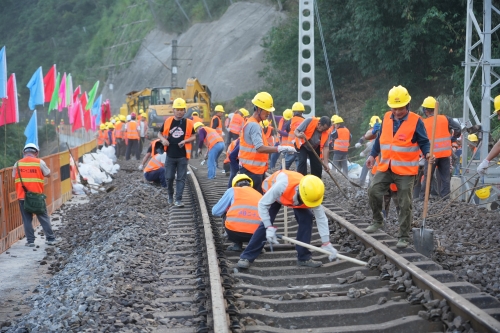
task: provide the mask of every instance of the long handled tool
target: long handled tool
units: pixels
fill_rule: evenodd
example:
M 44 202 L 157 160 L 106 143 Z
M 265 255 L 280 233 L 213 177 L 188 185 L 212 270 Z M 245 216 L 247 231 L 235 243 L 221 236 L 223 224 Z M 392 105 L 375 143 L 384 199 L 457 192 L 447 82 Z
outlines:
M 306 243 L 295 240 L 295 239 L 284 236 L 277 234 L 276 233 L 276 237 L 303 247 L 307 248 L 311 250 L 329 255 L 332 253 L 328 251 L 311 245 Z M 366 266 L 367 264 L 366 262 L 353 258 L 339 254 L 337 254 L 337 258 L 352 262 L 359 265 Z
M 314 154 L 318 160 L 319 160 L 323 167 L 330 177 L 334 182 L 339 189 L 340 191 L 347 200 L 348 198 L 347 196 L 338 183 L 329 171 L 329 169 L 327 165 L 326 167 L 322 160 L 318 155 L 310 143 L 309 140 L 305 139 L 306 144 L 307 144 L 310 149 Z
M 288 237 L 288 217 L 287 206 L 284 206 L 284 236 Z M 286 165 L 285 158 L 282 158 L 282 170 L 284 170 L 286 169 Z
M 428 202 L 430 190 L 430 186 L 432 174 L 432 165 L 430 161 L 430 158 L 432 158 L 434 150 L 434 146 L 436 127 L 438 114 L 439 102 L 436 102 L 434 112 L 432 135 L 430 143 L 430 157 L 428 163 L 427 168 L 426 184 L 425 193 L 423 212 L 423 217 L 421 227 L 412 229 L 413 233 L 413 239 L 416 250 L 420 253 L 428 257 L 430 257 L 434 249 L 433 229 L 425 229 L 425 225 L 428 209 Z

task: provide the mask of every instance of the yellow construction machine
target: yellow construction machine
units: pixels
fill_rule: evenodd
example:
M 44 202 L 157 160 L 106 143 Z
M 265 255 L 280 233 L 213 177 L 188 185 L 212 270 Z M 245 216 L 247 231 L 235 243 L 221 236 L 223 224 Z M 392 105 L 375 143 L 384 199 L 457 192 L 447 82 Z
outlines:
M 206 85 L 202 85 L 197 78 L 189 78 L 186 83 L 186 88 L 172 87 L 156 87 L 151 89 L 151 97 L 148 112 L 149 129 L 154 131 L 155 136 L 167 118 L 173 115 L 172 103 L 177 98 L 183 98 L 187 104 L 187 111 L 185 117 L 190 117 L 192 112 L 196 111 L 206 124 L 209 124 L 211 113 L 211 91 Z
M 148 108 L 150 103 L 150 99 L 152 88 L 146 88 L 139 91 L 132 91 L 126 94 L 126 100 L 124 104 L 120 108 L 120 113 L 126 116 L 134 112 L 138 115 L 140 109 L 146 112 Z

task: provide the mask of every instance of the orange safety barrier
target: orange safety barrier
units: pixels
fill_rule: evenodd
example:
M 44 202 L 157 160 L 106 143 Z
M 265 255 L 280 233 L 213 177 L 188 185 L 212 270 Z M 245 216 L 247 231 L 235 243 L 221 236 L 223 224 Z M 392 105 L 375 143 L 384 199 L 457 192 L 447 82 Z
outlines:
M 24 231 L 22 219 L 15 189 L 15 183 L 12 174 L 13 167 L 0 169 L 0 253 L 4 252 L 14 243 L 18 240 L 24 237 Z M 51 172 L 50 176 L 45 178 L 44 193 L 47 197 L 46 199 L 47 209 L 49 215 L 59 208 L 72 197 L 72 189 L 70 173 L 70 155 L 68 151 L 58 153 L 41 158 L 45 161 Z M 97 143 L 95 139 L 70 150 L 77 163 L 79 158 L 85 154 L 90 152 L 97 147 Z M 32 223 L 38 227 L 39 223 L 35 216 Z

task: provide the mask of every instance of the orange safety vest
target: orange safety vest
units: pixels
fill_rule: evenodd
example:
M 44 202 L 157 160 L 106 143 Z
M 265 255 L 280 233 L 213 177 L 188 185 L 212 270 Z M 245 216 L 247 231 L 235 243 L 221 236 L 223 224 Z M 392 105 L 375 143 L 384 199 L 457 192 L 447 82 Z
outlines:
M 219 135 L 215 129 L 204 126 L 203 128 L 207 133 L 206 138 L 205 136 L 204 142 L 208 149 L 209 150 L 213 149 L 212 148 L 216 143 L 223 142 L 223 138 Z
M 44 176 L 41 170 L 40 163 L 40 159 L 33 157 L 28 156 L 18 161 L 19 171 L 23 181 L 24 185 L 28 191 L 36 193 L 43 193 L 44 187 Z M 20 180 L 17 167 L 15 167 L 15 184 L 17 196 L 18 199 L 21 200 L 25 198 L 25 193 Z
M 293 144 L 290 138 L 290 133 L 289 136 L 281 136 L 280 134 L 280 141 L 282 146 L 293 146 Z M 286 122 L 283 117 L 280 121 L 278 128 L 283 131 L 284 131 L 284 125 Z
M 144 172 L 148 172 L 152 171 L 157 170 L 164 166 L 164 165 L 162 162 L 153 157 L 150 158 L 150 159 L 144 170 Z
M 115 131 L 111 129 L 109 129 L 108 132 L 108 142 L 109 140 L 109 131 L 111 131 L 111 140 L 112 138 L 111 143 L 112 145 L 116 145 L 116 140 Z
M 132 139 L 139 140 L 139 134 L 137 128 L 138 125 L 136 121 L 132 120 L 127 123 L 126 136 L 127 139 L 130 140 Z
M 268 126 L 265 130 L 264 137 L 266 138 L 268 146 L 274 146 L 275 141 L 274 140 L 274 136 L 273 138 L 272 133 L 273 128 L 272 126 Z
M 198 122 L 202 122 L 203 124 L 203 120 L 198 116 L 194 115 L 192 116 L 193 120 L 194 123 Z
M 249 171 L 256 174 L 264 174 L 268 168 L 267 164 L 269 157 L 267 153 L 260 153 L 256 150 L 254 145 L 246 142 L 244 136 L 244 132 L 247 125 L 251 123 L 254 123 L 260 126 L 254 117 L 250 117 L 247 122 L 244 126 L 241 132 L 240 137 L 240 149 L 238 157 L 240 161 L 240 165 Z M 267 146 L 267 141 L 262 131 L 261 130 L 263 144 Z
M 410 111 L 407 120 L 403 121 L 397 132 L 393 136 L 393 121 L 391 117 L 392 112 L 388 111 L 384 117 L 380 139 L 380 144 L 381 156 L 377 171 L 386 172 L 390 167 L 393 173 L 400 175 L 417 175 L 420 149 L 417 143 L 412 143 L 411 141 L 415 132 L 418 121 L 421 118 L 416 114 Z
M 151 144 L 151 155 L 152 157 L 158 154 L 154 149 L 155 146 L 158 141 L 160 141 L 160 139 L 155 139 L 157 140 L 153 140 Z M 164 146 L 164 151 L 166 151 L 165 147 Z
M 334 145 L 334 150 L 338 151 L 347 152 L 349 147 L 350 135 L 350 131 L 346 128 L 338 128 L 337 130 L 338 136 L 336 140 L 335 138 Z
M 107 132 L 109 131 L 105 130 L 100 130 L 98 134 L 98 145 L 102 146 L 105 143 L 109 145 L 109 137 Z
M 293 208 L 309 208 L 304 204 L 302 204 L 297 206 L 293 204 L 293 199 L 298 190 L 299 185 L 301 180 L 304 176 L 298 172 L 286 170 L 279 170 L 274 173 L 263 181 L 262 186 L 263 192 L 265 193 L 276 183 L 276 179 L 280 173 L 285 173 L 288 178 L 288 184 L 286 188 L 280 198 L 278 199 L 281 204 Z
M 448 119 L 443 115 L 438 115 L 437 120 L 435 133 L 434 148 L 433 153 L 436 158 L 442 158 L 451 156 L 452 152 L 451 147 L 451 136 L 449 132 L 449 128 Z M 429 138 L 432 132 L 434 117 L 429 117 L 423 120 Z
M 123 124 L 120 120 L 120 122 L 117 122 L 115 126 L 115 138 L 123 138 L 123 132 L 122 130 Z
M 226 157 L 223 162 L 225 165 L 225 163 L 229 163 L 230 161 L 229 157 L 232 152 L 234 149 L 239 139 L 239 138 L 237 139 L 232 141 L 229 146 L 226 153 Z
M 232 231 L 253 234 L 260 224 L 261 220 L 258 211 L 258 203 L 262 196 L 261 194 L 251 187 L 234 187 L 234 199 L 233 203 L 229 208 L 226 214 L 225 227 Z
M 184 137 L 184 141 L 190 138 L 192 134 L 193 128 L 193 121 L 189 119 L 186 119 L 186 132 Z M 164 125 L 164 130 L 161 134 L 168 139 L 170 128 L 174 117 L 170 117 L 165 120 Z M 190 160 L 192 148 L 192 143 L 190 142 L 185 144 L 186 152 L 186 158 Z M 169 146 L 165 146 L 165 151 L 167 151 Z
M 213 128 L 213 123 L 215 118 L 219 119 L 218 120 L 218 125 L 215 129 L 219 135 L 222 135 L 222 122 L 220 118 L 216 115 L 214 115 L 211 120 L 210 127 Z
M 311 138 L 316 130 L 319 120 L 318 118 L 312 118 L 311 121 L 304 132 L 305 135 L 308 141 Z M 320 151 L 322 150 L 324 146 L 328 139 L 330 131 L 326 130 L 321 133 L 320 146 Z M 297 149 L 300 149 L 301 145 L 305 143 L 306 142 L 302 139 L 296 140 Z
M 297 127 L 304 121 L 304 118 L 302 117 L 297 116 L 293 116 L 291 120 L 290 129 L 288 140 L 293 144 L 295 140 L 295 136 L 294 132 Z
M 235 134 L 240 134 L 245 122 L 244 118 L 240 115 L 235 113 L 233 116 L 229 125 L 229 131 Z

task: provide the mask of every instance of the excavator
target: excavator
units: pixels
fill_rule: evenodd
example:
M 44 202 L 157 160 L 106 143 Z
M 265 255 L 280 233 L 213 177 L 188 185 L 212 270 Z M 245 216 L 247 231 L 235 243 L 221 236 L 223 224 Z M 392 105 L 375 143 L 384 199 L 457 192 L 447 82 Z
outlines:
M 172 103 L 177 98 L 182 98 L 186 100 L 187 108 L 186 117 L 190 116 L 195 110 L 207 125 L 210 123 L 211 101 L 211 92 L 208 86 L 201 84 L 197 78 L 192 77 L 186 80 L 186 88 L 174 87 L 155 87 L 151 89 L 150 102 L 148 112 L 149 129 L 154 131 L 153 136 L 156 137 L 157 133 L 166 119 L 173 115 Z
M 146 88 L 139 91 L 132 91 L 126 94 L 126 100 L 124 104 L 120 108 L 120 114 L 127 116 L 133 112 L 137 114 L 139 110 L 147 110 L 149 106 L 150 102 L 150 98 L 152 89 L 150 88 Z

